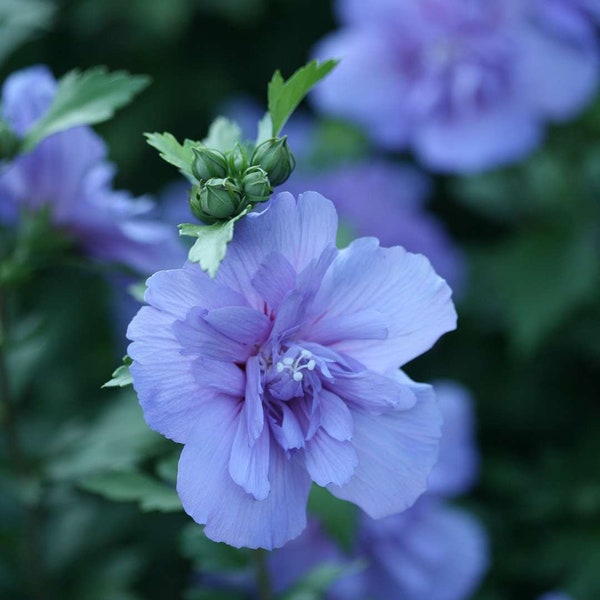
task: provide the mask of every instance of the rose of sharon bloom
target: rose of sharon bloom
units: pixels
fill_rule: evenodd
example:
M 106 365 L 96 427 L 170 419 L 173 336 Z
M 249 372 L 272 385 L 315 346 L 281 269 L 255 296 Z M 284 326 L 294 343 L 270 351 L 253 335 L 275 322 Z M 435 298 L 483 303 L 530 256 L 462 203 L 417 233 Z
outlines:
M 341 57 L 341 64 L 312 92 L 316 105 L 325 112 L 353 120 L 363 125 L 375 141 L 389 149 L 412 148 L 424 164 L 435 170 L 450 172 L 474 172 L 521 159 L 541 143 L 544 121 L 562 121 L 573 117 L 591 101 L 597 89 L 600 60 L 597 41 L 585 12 L 568 5 L 579 4 L 585 8 L 584 0 L 370 0 L 338 0 L 337 6 L 342 28 L 326 37 L 315 49 L 318 58 Z
M 236 546 L 274 548 L 299 535 L 306 525 L 306 502 L 312 480 L 338 497 L 355 503 L 375 519 L 407 509 L 427 487 L 427 477 L 437 457 L 440 420 L 432 388 L 412 381 L 397 368 L 427 350 L 443 333 L 454 328 L 456 317 L 447 284 L 437 276 L 424 256 L 410 254 L 399 247 L 381 248 L 375 238 L 361 238 L 339 252 L 335 246 L 337 217 L 332 203 L 313 191 L 295 198 L 289 193 L 278 194 L 263 212 L 250 214 L 237 224 L 234 237 L 214 281 L 195 264 L 155 274 L 148 281 L 146 303 L 129 326 L 131 373 L 148 425 L 185 446 L 179 464 L 177 488 L 185 510 L 204 527 L 207 537 Z
M 31 152 L 14 160 L 0 169 L 0 224 L 15 225 L 21 210 L 35 211 L 48 205 L 53 224 L 63 231 L 89 255 L 98 259 L 123 263 L 144 274 L 181 263 L 182 253 L 176 230 L 147 216 L 155 206 L 149 199 L 133 200 L 128 193 L 111 190 L 114 167 L 106 161 L 106 149 L 102 140 L 90 127 L 77 127 L 48 137 Z M 2 115 L 18 135 L 23 135 L 48 109 L 56 93 L 57 84 L 49 70 L 39 65 L 13 74 L 5 82 L 2 92 Z

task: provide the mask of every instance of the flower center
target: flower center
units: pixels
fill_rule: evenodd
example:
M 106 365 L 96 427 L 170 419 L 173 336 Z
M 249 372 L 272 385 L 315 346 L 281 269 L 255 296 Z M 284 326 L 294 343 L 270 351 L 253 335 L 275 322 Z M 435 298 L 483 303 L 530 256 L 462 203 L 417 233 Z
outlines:
M 314 371 L 317 362 L 312 358 L 312 354 L 310 351 L 303 349 L 300 354 L 295 360 L 292 357 L 288 356 L 277 362 L 276 367 L 276 372 L 280 374 L 286 372 L 286 374 L 290 375 L 295 382 L 299 382 L 303 380 L 304 376 L 302 372 L 303 370 Z

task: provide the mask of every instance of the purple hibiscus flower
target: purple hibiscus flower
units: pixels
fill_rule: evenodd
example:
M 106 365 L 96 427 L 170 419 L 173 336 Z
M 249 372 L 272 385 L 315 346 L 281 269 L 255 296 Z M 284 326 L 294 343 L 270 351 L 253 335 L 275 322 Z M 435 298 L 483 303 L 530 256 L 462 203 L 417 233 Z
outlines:
M 338 57 L 343 59 L 337 69 L 314 90 L 313 97 L 316 105 L 325 112 L 357 121 L 365 127 L 376 142 L 389 149 L 413 148 L 422 162 L 432 169 L 449 172 L 473 172 L 518 160 L 533 150 L 541 142 L 544 121 L 562 121 L 575 115 L 592 99 L 597 87 L 600 61 L 597 41 L 589 21 L 572 9 L 557 10 L 557 2 L 498 0 L 339 0 L 337 6 L 342 28 L 325 38 L 317 47 L 315 53 L 318 57 Z
M 183 255 L 176 230 L 152 218 L 154 203 L 147 199 L 133 200 L 128 193 L 111 189 L 114 167 L 106 161 L 106 148 L 100 137 L 89 127 L 77 127 L 54 135 L 45 140 L 31 152 L 14 160 L 0 169 L 0 224 L 14 225 L 21 210 L 35 211 L 48 205 L 53 224 L 75 241 L 86 254 L 97 259 L 122 263 L 139 272 L 149 274 L 159 269 L 181 264 Z M 49 70 L 40 65 L 13 74 L 5 82 L 2 92 L 2 105 L 3 117 L 18 135 L 23 135 L 49 107 L 56 92 L 57 84 Z
M 361 238 L 339 252 L 335 246 L 337 218 L 333 204 L 312 191 L 297 199 L 287 193 L 276 195 L 264 212 L 251 214 L 240 222 L 215 280 L 210 279 L 196 264 L 186 264 L 183 269 L 161 272 L 148 279 L 147 301 L 128 328 L 131 373 L 148 425 L 185 446 L 179 464 L 177 488 L 185 510 L 204 527 L 207 537 L 236 546 L 274 548 L 298 536 L 306 525 L 306 501 L 312 481 L 329 489 L 335 496 L 355 503 L 375 518 L 406 510 L 426 488 L 427 477 L 436 459 L 439 433 L 439 416 L 431 386 L 414 383 L 397 368 L 426 350 L 445 332 L 454 328 L 456 317 L 448 287 L 423 256 L 410 254 L 399 247 L 383 249 L 374 238 Z

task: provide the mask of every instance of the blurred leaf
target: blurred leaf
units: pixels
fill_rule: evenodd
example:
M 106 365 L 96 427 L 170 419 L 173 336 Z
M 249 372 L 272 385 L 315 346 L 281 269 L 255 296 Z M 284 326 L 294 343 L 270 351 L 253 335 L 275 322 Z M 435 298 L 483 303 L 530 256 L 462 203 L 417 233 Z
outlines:
M 251 550 L 244 548 L 238 549 L 219 542 L 215 542 L 207 538 L 201 527 L 195 524 L 190 524 L 184 528 L 181 538 L 181 553 L 206 572 L 238 571 L 251 565 L 253 554 Z
M 179 224 L 180 235 L 183 235 L 198 238 L 190 250 L 188 257 L 191 262 L 199 263 L 202 269 L 207 272 L 213 278 L 215 277 L 219 266 L 226 255 L 227 249 L 227 244 L 233 239 L 234 227 L 235 223 L 250 211 L 250 207 L 247 207 L 241 214 L 225 222 L 219 222 L 211 225 Z
M 334 583 L 342 577 L 353 574 L 365 567 L 362 562 L 356 562 L 349 565 L 323 564 L 311 570 L 288 592 L 281 596 L 281 600 L 322 600 L 329 589 Z
M 318 517 L 330 535 L 336 539 L 344 548 L 349 549 L 353 544 L 356 527 L 357 514 L 357 510 L 356 506 L 350 503 L 339 499 L 335 497 L 326 489 L 315 484 L 312 486 L 308 502 L 308 509 L 309 513 Z
M 224 117 L 218 117 L 210 125 L 207 137 L 202 140 L 202 144 L 208 147 L 219 151 L 223 153 L 233 149 L 236 143 L 240 140 L 242 133 L 240 127 L 234 122 Z
M 79 482 L 79 486 L 87 491 L 96 493 L 108 499 L 116 501 L 136 501 L 143 511 L 150 511 L 173 512 L 183 510 L 179 497 L 174 489 L 162 482 L 142 473 L 134 471 L 116 471 L 108 473 L 103 473 L 83 478 Z
M 590 232 L 571 231 L 535 231 L 522 234 L 510 240 L 495 250 L 489 257 L 490 276 L 495 280 L 496 292 L 503 303 L 503 309 L 508 319 L 509 333 L 516 348 L 524 352 L 531 352 L 542 342 L 547 335 L 558 328 L 572 313 L 594 297 L 600 277 L 600 264 L 596 239 Z
M 127 355 L 123 357 L 123 365 L 119 366 L 112 374 L 112 378 L 107 382 L 101 386 L 102 388 L 119 387 L 124 387 L 133 384 L 133 380 L 128 367 L 132 364 L 132 359 Z
M 0 64 L 4 62 L 11 53 L 19 46 L 49 27 L 55 12 L 56 8 L 52 3 L 42 0 L 0 0 Z
M 128 391 L 123 393 L 113 402 L 106 405 L 103 412 L 96 422 L 86 428 L 82 427 L 66 426 L 62 438 L 58 435 L 49 449 L 51 457 L 48 467 L 48 475 L 54 479 L 74 479 L 111 470 L 126 470 L 131 468 L 142 460 L 163 448 L 165 443 L 163 437 L 148 428 L 144 420 L 141 409 L 134 394 Z
M 127 288 L 128 293 L 136 300 L 141 303 L 145 303 L 145 294 L 147 287 L 145 280 L 131 285 Z
M 55 133 L 77 126 L 99 123 L 112 117 L 116 110 L 128 104 L 132 98 L 149 85 L 150 80 L 147 76 L 133 75 L 123 71 L 108 72 L 105 67 L 96 67 L 83 72 L 73 70 L 59 80 L 57 92 L 49 109 L 33 126 L 23 139 L 23 151 L 30 151 L 43 139 Z
M 177 477 L 178 467 L 180 452 L 178 451 L 160 460 L 156 467 L 156 472 L 159 477 L 166 482 L 175 484 Z
M 316 59 L 296 71 L 288 80 L 284 80 L 279 70 L 275 72 L 268 86 L 268 105 L 273 127 L 271 136 L 276 137 L 280 132 L 289 118 L 302 100 L 316 84 L 333 70 L 338 63 L 338 60 L 327 60 L 319 64 Z

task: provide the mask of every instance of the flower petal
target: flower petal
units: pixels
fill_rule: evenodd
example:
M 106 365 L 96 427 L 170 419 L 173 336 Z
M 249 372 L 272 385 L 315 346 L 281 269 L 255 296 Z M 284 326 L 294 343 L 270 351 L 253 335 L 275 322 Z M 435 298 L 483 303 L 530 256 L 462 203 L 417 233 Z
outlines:
M 328 489 L 337 497 L 353 502 L 375 519 L 405 510 L 427 489 L 427 478 L 437 458 L 440 434 L 441 419 L 431 386 L 418 385 L 413 388 L 418 398 L 417 405 L 408 410 L 395 410 L 375 416 L 363 412 L 353 411 L 355 431 L 351 441 L 358 455 L 359 463 L 352 478 L 342 486 L 329 485 Z
M 321 425 L 328 434 L 335 439 L 342 441 L 351 439 L 354 428 L 354 424 L 351 412 L 345 402 L 335 394 L 328 390 L 322 389 L 318 395 L 320 405 L 321 417 Z
M 242 306 L 245 302 L 243 296 L 224 286 L 218 284 L 205 273 L 197 264 L 187 263 L 183 269 L 177 269 L 157 272 L 147 280 L 147 289 L 145 295 L 145 302 L 161 310 L 168 312 L 181 320 L 184 319 L 189 309 L 193 307 L 201 307 L 207 309 L 213 309 L 222 306 Z
M 308 192 L 300 195 L 297 202 L 291 194 L 283 193 L 276 195 L 269 203 L 267 209 L 260 213 L 252 213 L 236 224 L 235 236 L 229 245 L 226 259 L 222 263 L 217 274 L 216 280 L 243 294 L 255 308 L 262 310 L 264 300 L 252 285 L 252 281 L 267 256 L 273 252 L 280 252 L 299 274 L 312 260 L 319 257 L 327 246 L 335 245 L 337 225 L 337 215 L 332 203 L 315 192 Z
M 228 462 L 238 425 L 240 402 L 223 401 L 209 403 L 203 408 L 202 419 L 196 420 L 196 427 L 192 437 L 183 450 L 179 464 L 177 488 L 186 512 L 200 524 L 206 524 L 205 533 L 210 539 L 238 547 L 262 548 L 270 549 L 281 546 L 299 535 L 306 525 L 306 504 L 311 482 L 303 466 L 292 458 L 288 459 L 276 444 L 270 444 L 269 477 L 271 492 L 265 500 L 256 500 L 233 481 L 228 473 Z
M 440 502 L 428 498 L 419 501 L 415 507 L 404 513 L 376 521 L 364 517 L 361 527 L 361 543 L 368 553 L 370 566 L 363 574 L 370 597 L 376 600 L 387 600 L 391 598 L 402 598 L 408 600 L 456 600 L 471 597 L 488 565 L 488 546 L 487 537 L 479 522 L 466 512 L 446 506 Z
M 332 366 L 330 370 L 334 379 L 332 384 L 328 382 L 324 385 L 332 390 L 356 410 L 366 411 L 372 414 L 379 414 L 394 408 L 403 410 L 414 406 L 416 397 L 410 386 L 403 383 L 394 376 L 383 375 L 373 371 L 365 370 L 359 372 L 343 370 Z
M 268 496 L 270 489 L 268 476 L 269 464 L 270 434 L 268 428 L 264 429 L 257 439 L 252 439 L 248 434 L 248 428 L 244 418 L 240 418 L 238 422 L 238 429 L 234 438 L 229 463 L 229 473 L 234 481 L 257 500 L 264 500 Z
M 306 444 L 304 452 L 305 465 L 313 481 L 322 487 L 332 483 L 338 485 L 342 485 L 350 479 L 358 463 L 356 451 L 350 442 L 336 440 L 320 428 Z
M 186 441 L 199 416 L 203 402 L 209 399 L 243 395 L 245 381 L 243 372 L 235 365 L 210 361 L 198 361 L 195 357 L 182 355 L 181 348 L 172 331 L 173 317 L 152 307 L 142 307 L 129 326 L 127 334 L 132 342 L 127 350 L 133 361 L 130 369 L 134 384 L 146 421 L 151 428 L 182 444 Z
M 386 318 L 388 329 L 387 340 L 345 340 L 332 345 L 333 349 L 348 355 L 361 362 L 368 368 L 381 372 L 402 365 L 430 348 L 441 335 L 455 327 L 456 314 L 450 298 L 451 292 L 445 281 L 435 274 L 429 262 L 425 257 L 408 253 L 400 247 L 380 248 L 375 238 L 362 238 L 354 242 L 347 248 L 341 251 L 327 273 L 311 309 L 314 318 L 335 319 L 344 314 L 355 314 L 363 310 L 375 310 Z
M 297 274 L 292 266 L 286 258 L 280 252 L 272 252 L 265 257 L 252 279 L 252 285 L 264 300 L 270 310 L 276 311 L 284 298 L 289 291 L 294 288 Z

